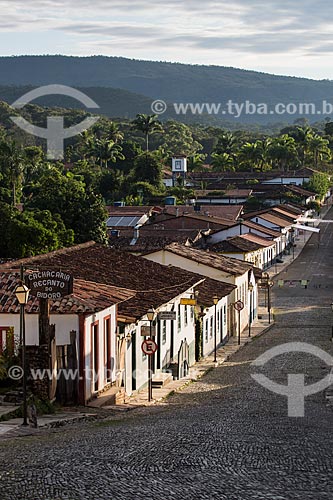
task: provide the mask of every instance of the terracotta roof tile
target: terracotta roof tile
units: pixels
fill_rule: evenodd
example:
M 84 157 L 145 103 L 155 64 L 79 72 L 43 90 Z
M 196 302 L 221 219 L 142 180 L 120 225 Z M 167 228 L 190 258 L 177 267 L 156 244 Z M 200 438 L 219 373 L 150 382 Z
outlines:
M 50 300 L 50 312 L 54 314 L 67 314 L 79 312 L 84 313 L 91 313 L 99 311 L 133 297 L 133 293 L 113 286 L 98 284 L 80 279 L 74 279 L 73 290 L 73 294 L 54 301 Z M 20 308 L 17 300 L 15 296 L 15 290 L 20 281 L 20 277 L 19 273 L 7 272 L 0 272 L 0 313 L 19 313 Z M 31 295 L 25 309 L 27 313 L 39 313 L 39 300 L 35 297 Z
M 212 279 L 207 277 L 204 282 L 194 288 L 199 292 L 197 299 L 198 304 L 204 306 L 212 306 L 214 303 L 213 299 L 215 295 L 220 299 L 223 297 L 228 296 L 233 290 L 237 288 L 236 285 L 225 283 L 221 281 Z
M 22 265 L 26 267 L 50 268 L 61 269 L 71 274 L 77 279 L 82 279 L 105 285 L 110 285 L 120 288 L 124 288 L 135 292 L 135 296 L 119 304 L 118 311 L 126 318 L 141 318 L 151 306 L 157 308 L 181 294 L 202 280 L 202 276 L 171 266 L 164 266 L 130 254 L 115 250 L 103 245 L 93 242 L 89 242 L 84 244 L 21 260 L 0 266 L 0 270 L 11 267 Z
M 234 276 L 239 276 L 250 270 L 253 266 L 250 264 L 240 260 L 220 255 L 202 250 L 187 247 L 174 243 L 165 248 L 165 250 L 204 265 L 215 268 Z

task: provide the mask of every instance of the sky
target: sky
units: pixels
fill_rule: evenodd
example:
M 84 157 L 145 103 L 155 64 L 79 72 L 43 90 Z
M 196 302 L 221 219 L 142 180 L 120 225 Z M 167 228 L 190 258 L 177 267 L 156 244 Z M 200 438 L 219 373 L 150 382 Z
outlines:
M 263 1 L 241 0 L 227 1 L 191 0 L 0 0 L 0 55 L 47 54 L 59 54 L 85 56 L 98 54 L 139 59 L 229 66 L 285 75 L 302 76 L 317 79 L 333 79 L 333 2 L 329 0 L 267 0 Z

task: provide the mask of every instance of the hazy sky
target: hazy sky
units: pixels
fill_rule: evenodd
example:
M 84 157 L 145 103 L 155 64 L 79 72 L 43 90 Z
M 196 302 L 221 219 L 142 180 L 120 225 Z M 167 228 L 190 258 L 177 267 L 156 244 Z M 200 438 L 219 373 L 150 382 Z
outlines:
M 156 0 L 152 1 L 134 0 L 0 0 L 1 15 L 0 24 L 0 55 L 39 54 L 91 55 L 96 54 L 124 56 L 132 58 L 230 66 L 319 79 L 326 78 L 333 79 L 333 2 L 329 0 L 266 0 L 262 1 L 240 0 L 233 1 L 187 0 Z

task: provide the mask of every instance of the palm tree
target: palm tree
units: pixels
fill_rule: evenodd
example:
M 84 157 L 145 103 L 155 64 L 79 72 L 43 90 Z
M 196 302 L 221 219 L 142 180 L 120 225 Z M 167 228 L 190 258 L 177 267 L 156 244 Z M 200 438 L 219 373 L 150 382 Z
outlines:
M 271 160 L 273 165 L 277 166 L 285 171 L 288 170 L 288 165 L 292 164 L 293 165 L 297 164 L 299 160 L 295 140 L 288 135 L 283 135 L 273 139 L 267 149 L 267 158 Z
M 132 123 L 134 128 L 144 133 L 146 142 L 146 151 L 149 152 L 149 135 L 158 132 L 162 132 L 163 130 L 161 123 L 157 119 L 157 115 L 136 114 L 136 118 Z
M 234 159 L 233 155 L 226 153 L 216 154 L 218 153 L 212 153 L 212 159 L 211 164 L 213 168 L 212 169 L 213 171 L 218 172 L 235 171 L 235 168 Z
M 305 162 L 306 153 L 308 152 L 309 144 L 313 134 L 311 127 L 307 126 L 302 127 L 296 127 L 295 129 L 288 132 L 288 135 L 294 139 L 297 145 L 299 156 L 300 161 L 302 166 L 304 166 Z
M 101 168 L 104 166 L 107 170 L 109 166 L 109 162 L 115 163 L 117 159 L 124 160 L 125 158 L 122 153 L 122 149 L 120 145 L 115 143 L 112 139 L 103 138 L 95 140 L 94 150 L 95 158 L 99 163 Z
M 323 160 L 328 160 L 331 158 L 331 154 L 330 150 L 328 146 L 330 142 L 316 133 L 309 141 L 309 150 L 312 154 L 315 167 L 318 167 L 319 162 Z
M 116 143 L 122 142 L 124 138 L 124 136 L 123 132 L 119 130 L 119 126 L 117 123 L 113 122 L 109 122 L 106 131 L 106 135 L 108 139 L 112 140 Z
M 214 150 L 214 153 L 219 154 L 228 153 L 226 154 L 231 154 L 235 153 L 236 148 L 237 144 L 237 140 L 234 135 L 230 132 L 226 132 L 219 137 L 217 144 Z
M 262 170 L 264 159 L 264 149 L 263 142 L 259 140 L 253 143 L 246 142 L 241 148 L 238 156 L 242 164 L 244 164 L 250 167 L 252 173 L 254 169 L 260 168 Z

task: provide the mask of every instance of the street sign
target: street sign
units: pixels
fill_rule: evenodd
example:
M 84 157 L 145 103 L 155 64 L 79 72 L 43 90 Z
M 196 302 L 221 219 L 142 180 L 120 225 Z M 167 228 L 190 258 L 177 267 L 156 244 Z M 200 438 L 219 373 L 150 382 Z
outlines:
M 236 301 L 234 304 L 234 308 L 238 311 L 240 311 L 244 309 L 244 303 L 240 300 Z
M 141 347 L 143 353 L 150 356 L 154 354 L 157 351 L 158 347 L 154 340 L 150 338 L 143 340 Z
M 158 319 L 161 320 L 176 320 L 176 311 L 163 311 L 158 314 Z
M 73 277 L 68 273 L 53 269 L 45 270 L 26 272 L 26 278 L 27 284 L 30 290 L 30 293 L 40 299 L 47 299 L 56 300 L 67 295 L 73 294 Z
M 152 326 L 151 329 L 149 325 L 144 325 L 142 326 L 141 327 L 141 336 L 155 337 L 156 335 L 156 328 L 153 324 Z
M 181 298 L 180 300 L 180 304 L 182 305 L 186 305 L 195 306 L 196 304 L 196 299 L 186 298 Z

